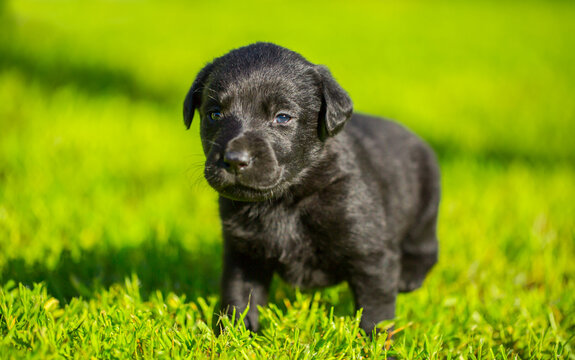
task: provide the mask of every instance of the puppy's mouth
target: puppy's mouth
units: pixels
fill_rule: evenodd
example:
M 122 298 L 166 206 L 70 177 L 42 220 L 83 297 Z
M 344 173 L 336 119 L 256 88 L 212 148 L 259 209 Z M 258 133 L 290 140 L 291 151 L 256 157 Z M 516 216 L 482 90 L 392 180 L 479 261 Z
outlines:
M 273 187 L 266 189 L 248 187 L 240 184 L 232 185 L 219 190 L 220 195 L 233 200 L 250 202 L 263 201 L 275 198 L 277 194 L 281 192 L 278 187 Z
M 281 185 L 284 171 L 282 167 L 276 167 L 273 169 L 251 169 L 247 171 L 239 173 L 232 173 L 228 171 L 223 167 L 206 163 L 205 170 L 205 177 L 209 184 L 213 188 L 221 195 L 227 198 L 238 201 L 246 201 L 251 202 L 268 200 L 276 197 L 280 195 L 282 191 Z

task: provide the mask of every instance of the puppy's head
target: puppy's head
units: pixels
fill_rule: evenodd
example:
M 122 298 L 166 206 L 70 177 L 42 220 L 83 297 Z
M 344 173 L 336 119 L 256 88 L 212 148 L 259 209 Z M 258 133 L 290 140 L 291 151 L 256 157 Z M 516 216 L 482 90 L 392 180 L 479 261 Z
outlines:
M 200 71 L 184 101 L 184 122 L 189 129 L 196 109 L 200 116 L 200 128 L 202 144 L 206 156 L 205 176 L 209 184 L 223 196 L 239 201 L 260 201 L 280 196 L 292 186 L 300 181 L 307 170 L 315 164 L 327 140 L 338 133 L 352 114 L 352 102 L 348 95 L 335 81 L 327 68 L 310 63 L 299 54 L 270 43 L 256 43 L 233 51 L 215 60 Z

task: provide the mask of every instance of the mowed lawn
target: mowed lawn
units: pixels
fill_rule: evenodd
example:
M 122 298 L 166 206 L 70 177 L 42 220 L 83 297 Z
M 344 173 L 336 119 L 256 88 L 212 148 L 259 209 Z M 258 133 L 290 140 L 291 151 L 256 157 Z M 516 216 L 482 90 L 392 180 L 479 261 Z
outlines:
M 130 358 L 329 359 L 385 358 L 432 359 L 575 359 L 575 20 L 574 1 L 408 1 L 398 2 L 294 1 L 277 4 L 266 1 L 140 1 L 0 0 L 0 358 Z M 347 285 L 303 293 L 275 278 L 269 306 L 261 308 L 263 329 L 256 335 L 218 314 L 221 238 L 216 195 L 202 179 L 203 156 L 196 123 L 185 132 L 180 105 L 197 71 L 213 58 L 233 48 L 257 41 L 271 41 L 300 52 L 312 62 L 325 64 L 353 98 L 356 110 L 397 119 L 428 141 L 437 152 L 441 164 L 443 191 L 439 224 L 441 259 L 419 291 L 399 296 L 396 319 L 381 324 L 382 333 L 371 340 L 362 335 Z M 229 329 L 217 338 L 212 329 L 218 321 Z M 394 337 L 389 342 L 385 330 L 393 326 Z

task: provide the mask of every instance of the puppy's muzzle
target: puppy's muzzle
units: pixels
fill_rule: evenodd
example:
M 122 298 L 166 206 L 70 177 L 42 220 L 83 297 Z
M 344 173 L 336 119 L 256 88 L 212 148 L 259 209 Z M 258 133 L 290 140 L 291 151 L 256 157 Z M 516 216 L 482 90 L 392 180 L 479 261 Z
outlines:
M 229 141 L 222 155 L 223 167 L 227 172 L 235 177 L 236 181 L 245 186 L 260 187 L 268 187 L 273 185 L 277 182 L 279 174 L 279 166 L 274 152 L 266 138 L 262 134 L 255 132 L 246 132 Z
M 222 195 L 233 199 L 246 200 L 260 200 L 268 198 L 271 194 L 276 193 L 283 176 L 283 171 L 265 134 L 253 131 L 248 131 L 238 135 L 220 147 L 213 147 L 207 158 L 205 173 L 208 183 Z

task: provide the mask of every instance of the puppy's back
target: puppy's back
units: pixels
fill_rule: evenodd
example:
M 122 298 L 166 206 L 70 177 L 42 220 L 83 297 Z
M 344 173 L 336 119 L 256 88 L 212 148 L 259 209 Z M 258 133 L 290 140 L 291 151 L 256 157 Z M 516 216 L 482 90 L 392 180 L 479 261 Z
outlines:
M 344 130 L 344 136 L 350 139 L 350 143 L 356 156 L 356 161 L 363 178 L 371 179 L 371 190 L 378 192 L 390 216 L 394 213 L 398 214 L 397 220 L 401 222 L 401 215 L 411 215 L 413 222 L 420 222 L 424 218 L 436 217 L 440 194 L 440 181 L 439 168 L 435 154 L 429 145 L 416 135 L 403 126 L 391 120 L 360 114 L 354 114 Z

